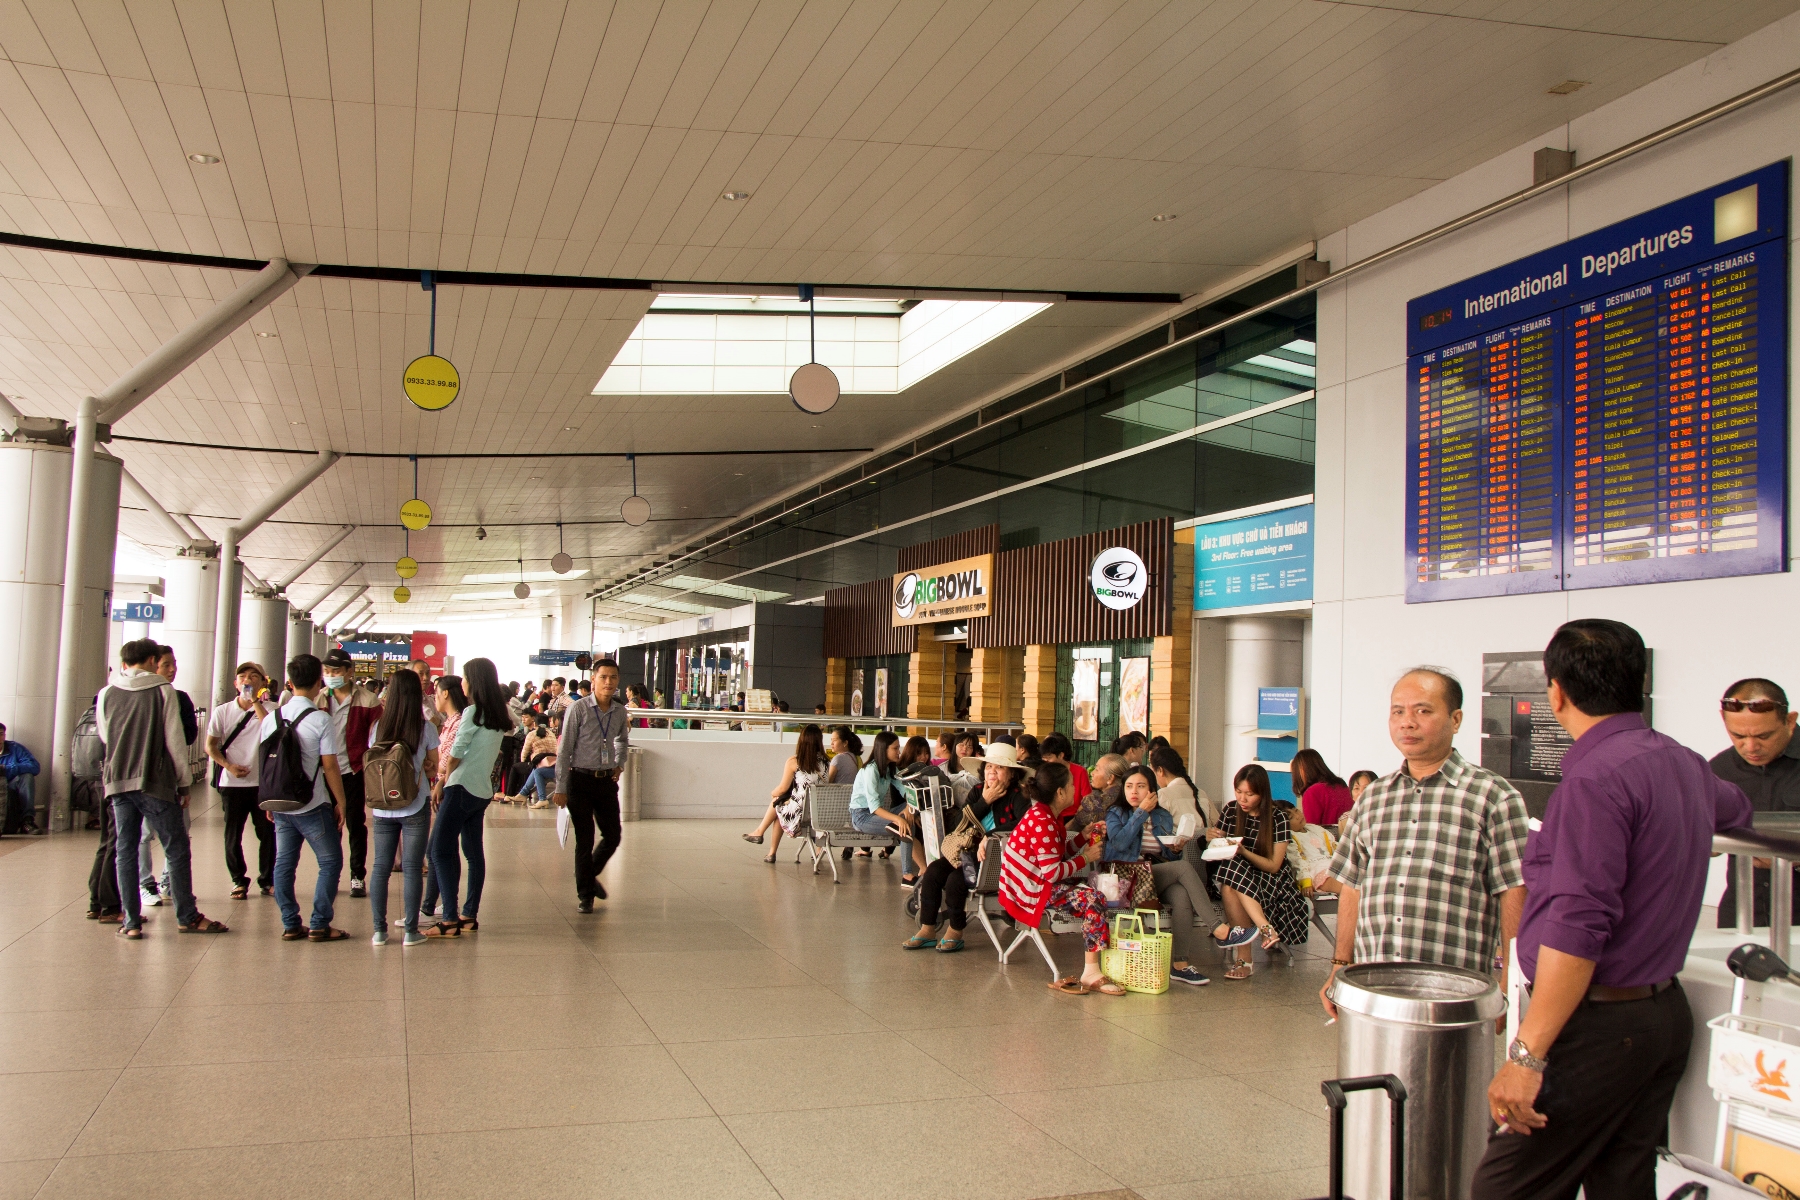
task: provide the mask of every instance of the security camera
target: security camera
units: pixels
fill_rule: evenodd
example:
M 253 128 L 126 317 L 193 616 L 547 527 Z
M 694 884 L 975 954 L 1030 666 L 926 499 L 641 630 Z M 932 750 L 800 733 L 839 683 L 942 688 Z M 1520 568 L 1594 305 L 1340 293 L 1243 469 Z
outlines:
M 476 534 L 478 540 L 485 540 L 487 536 L 487 532 L 484 527 L 478 526 Z

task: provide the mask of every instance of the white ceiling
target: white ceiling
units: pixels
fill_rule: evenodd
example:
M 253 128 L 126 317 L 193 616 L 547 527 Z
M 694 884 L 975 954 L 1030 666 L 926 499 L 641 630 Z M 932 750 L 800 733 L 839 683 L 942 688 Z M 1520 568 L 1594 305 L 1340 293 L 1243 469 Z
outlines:
M 678 281 L 1195 293 L 1428 186 L 1788 14 L 1800 0 L 1453 0 L 1351 4 L 1317 0 L 667 0 L 169 0 L 0 0 L 0 229 L 28 235 L 190 253 L 419 269 L 539 272 Z M 234 448 L 113 443 L 155 494 L 216 532 L 299 465 L 295 450 L 481 455 L 773 450 L 789 454 L 641 459 L 638 475 L 659 519 L 635 531 L 616 521 L 630 474 L 619 458 L 428 459 L 420 479 L 441 526 L 415 541 L 417 613 L 473 571 L 555 552 L 555 519 L 592 576 L 736 513 L 1128 329 L 1157 310 L 1138 304 L 1060 304 L 898 396 L 849 396 L 826 418 L 806 418 L 780 397 L 588 395 L 651 299 L 651 292 L 441 287 L 437 347 L 463 370 L 463 398 L 439 415 L 416 412 L 398 393 L 398 373 L 428 342 L 429 297 L 413 284 L 307 279 L 120 424 L 120 436 Z M 0 247 L 0 388 L 29 412 L 62 416 L 243 280 L 241 273 Z M 366 525 L 306 577 L 319 582 L 360 558 L 385 591 L 401 540 L 394 509 L 412 490 L 403 459 L 342 462 L 246 543 L 252 568 L 277 575 L 342 520 Z M 124 532 L 155 544 L 155 525 L 128 512 Z M 1568 97 L 1546 91 L 1567 78 L 1591 84 Z

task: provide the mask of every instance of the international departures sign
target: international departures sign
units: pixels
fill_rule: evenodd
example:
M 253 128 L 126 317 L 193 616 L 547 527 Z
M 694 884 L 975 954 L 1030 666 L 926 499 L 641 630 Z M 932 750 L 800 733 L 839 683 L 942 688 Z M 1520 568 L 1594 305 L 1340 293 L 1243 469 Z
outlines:
M 893 577 L 891 622 L 893 626 L 916 625 L 989 616 L 993 612 L 994 554 L 983 554 L 917 570 L 898 573 Z

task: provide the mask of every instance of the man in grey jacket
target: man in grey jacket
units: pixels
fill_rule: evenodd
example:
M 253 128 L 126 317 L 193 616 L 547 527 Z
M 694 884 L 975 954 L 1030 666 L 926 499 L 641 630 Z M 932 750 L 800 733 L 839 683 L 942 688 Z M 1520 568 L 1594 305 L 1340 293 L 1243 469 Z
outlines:
M 210 920 L 198 911 L 191 885 L 189 839 L 182 812 L 187 803 L 189 780 L 187 742 L 177 699 L 169 682 L 155 670 L 160 647 L 151 639 L 140 639 L 126 643 L 121 652 L 122 672 L 97 697 L 98 736 L 104 749 L 102 775 L 105 797 L 112 803 L 117 831 L 117 867 L 123 915 L 120 935 L 133 940 L 142 939 L 142 926 L 138 847 L 142 828 L 147 824 L 162 841 L 181 932 L 226 933 L 225 924 Z

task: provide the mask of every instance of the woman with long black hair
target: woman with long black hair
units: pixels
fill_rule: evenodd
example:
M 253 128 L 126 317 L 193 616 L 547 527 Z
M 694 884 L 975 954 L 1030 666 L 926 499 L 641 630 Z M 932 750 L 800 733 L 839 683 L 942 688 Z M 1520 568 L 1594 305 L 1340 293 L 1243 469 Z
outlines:
M 762 820 L 752 833 L 742 835 L 745 841 L 760 845 L 766 831 L 773 827 L 770 851 L 763 861 L 774 864 L 783 833 L 798 837 L 808 793 L 824 777 L 827 763 L 821 728 L 815 724 L 806 724 L 797 737 L 794 754 L 787 759 L 781 780 L 771 792 L 771 801 Z
M 443 773 L 432 794 L 436 816 L 430 842 L 433 871 L 444 901 L 444 917 L 425 932 L 428 937 L 453 937 L 479 929 L 478 910 L 486 873 L 481 824 L 492 798 L 492 771 L 504 737 L 514 726 L 493 662 L 485 657 L 468 661 L 463 675 L 469 704 L 457 725 Z M 462 870 L 461 856 L 468 858 L 469 876 L 460 919 L 454 917 Z
M 389 883 L 398 843 L 403 877 L 403 945 L 411 946 L 424 941 L 418 927 L 424 860 L 430 820 L 427 804 L 437 766 L 439 734 L 423 717 L 422 690 L 418 676 L 409 670 L 394 673 L 379 722 L 370 730 L 370 750 L 393 743 L 403 746 L 411 758 L 418 791 L 410 804 L 395 808 L 382 807 L 382 798 L 371 793 L 368 798 L 372 843 L 369 895 L 374 945 L 386 945 Z
M 859 832 L 874 835 L 886 834 L 898 837 L 902 860 L 902 882 L 910 886 L 918 880 L 913 870 L 913 838 L 915 834 L 916 810 L 908 807 L 907 798 L 898 786 L 898 768 L 900 764 L 900 745 L 896 733 L 885 730 L 876 734 L 868 763 L 857 775 L 849 805 L 850 825 Z
M 1254 763 L 1242 767 L 1234 778 L 1235 797 L 1222 811 L 1217 826 L 1208 830 L 1209 838 L 1239 838 L 1234 857 L 1215 863 L 1214 880 L 1219 885 L 1229 925 L 1222 923 L 1213 934 L 1222 947 L 1236 947 L 1236 962 L 1224 975 L 1229 980 L 1247 979 L 1252 973 L 1249 944 L 1260 932 L 1264 948 L 1304 943 L 1308 938 L 1309 907 L 1299 892 L 1295 870 L 1287 855 L 1291 835 L 1287 812 L 1273 800 L 1266 769 Z

